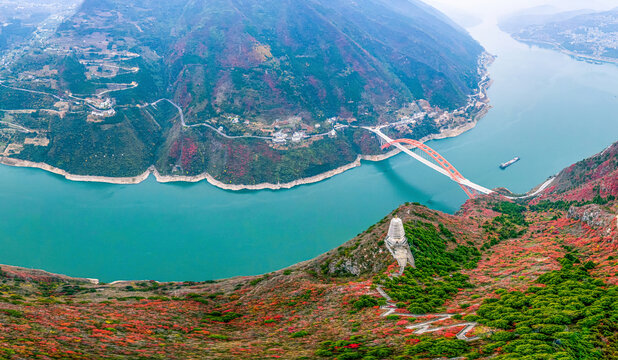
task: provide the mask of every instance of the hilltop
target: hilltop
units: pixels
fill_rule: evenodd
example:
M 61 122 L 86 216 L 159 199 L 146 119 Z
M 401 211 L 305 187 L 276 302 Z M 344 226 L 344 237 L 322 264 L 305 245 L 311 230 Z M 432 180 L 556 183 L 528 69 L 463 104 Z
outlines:
M 0 292 L 0 358 L 185 358 L 386 359 L 430 359 L 438 357 L 476 359 L 609 359 L 618 356 L 618 312 L 618 230 L 618 142 L 601 153 L 564 169 L 540 197 L 515 203 L 495 195 L 469 200 L 455 216 L 441 213 L 418 204 L 404 204 L 376 224 L 339 247 L 312 260 L 265 275 L 204 282 L 161 283 L 153 281 L 134 281 L 99 284 L 87 279 L 74 279 L 37 271 L 2 265 Z M 407 268 L 402 277 L 391 277 L 396 263 L 383 244 L 390 219 L 396 216 L 402 219 L 418 268 Z
M 466 129 L 488 109 L 486 67 L 492 59 L 473 38 L 438 11 L 418 1 L 352 0 L 285 0 L 148 1 L 86 0 L 51 33 L 35 41 L 21 41 L 11 53 L 0 53 L 0 107 L 4 110 L 0 125 L 0 158 L 26 161 L 22 165 L 45 164 L 72 175 L 126 178 L 138 176 L 154 165 L 160 174 L 180 180 L 207 174 L 222 184 L 286 183 L 322 174 L 357 161 L 361 155 L 382 155 L 377 139 L 357 126 L 392 123 L 395 131 L 417 139 L 442 136 Z

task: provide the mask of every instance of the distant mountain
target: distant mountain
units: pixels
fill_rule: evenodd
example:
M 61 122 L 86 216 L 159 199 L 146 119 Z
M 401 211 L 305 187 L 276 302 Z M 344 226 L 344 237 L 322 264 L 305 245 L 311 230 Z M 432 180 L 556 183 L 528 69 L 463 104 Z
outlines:
M 500 28 L 509 33 L 516 39 L 523 42 L 536 44 L 541 46 L 550 47 L 580 59 L 591 61 L 613 62 L 618 64 L 618 8 L 609 11 L 597 12 L 590 10 L 581 10 L 557 13 L 548 13 L 538 14 L 532 13 L 516 15 L 502 20 Z
M 509 33 L 518 31 L 528 26 L 537 25 L 569 19 L 578 15 L 594 13 L 596 11 L 589 9 L 585 9 L 566 11 L 562 11 L 553 6 L 545 5 L 521 10 L 503 17 L 499 21 L 499 28 Z
M 27 120 L 19 113 L 10 120 L 37 133 L 37 146 L 30 141 L 15 142 L 5 155 L 49 164 L 80 175 L 134 176 L 154 164 L 165 175 L 194 175 L 207 172 L 225 183 L 285 182 L 317 174 L 354 161 L 357 155 L 379 152 L 376 141 L 359 130 L 344 130 L 347 125 L 387 123 L 417 115 L 414 121 L 408 121 L 407 130 L 415 139 L 438 133 L 443 127 L 455 127 L 471 120 L 484 108 L 477 102 L 483 76 L 482 47 L 461 28 L 438 11 L 416 0 L 213 0 L 207 1 L 185 0 L 154 1 L 86 0 L 75 14 L 61 24 L 57 30 L 40 48 L 24 48 L 24 56 L 7 60 L 0 77 L 8 87 L 0 88 L 0 105 L 10 109 L 54 109 L 29 115 Z M 17 89 L 32 89 L 57 96 L 42 98 L 40 93 L 16 93 Z M 242 150 L 259 157 L 248 163 Z
M 461 26 L 465 28 L 471 28 L 476 26 L 482 23 L 481 19 L 475 15 L 455 6 L 440 2 L 432 1 L 431 4 L 436 7 L 445 14 L 456 23 Z

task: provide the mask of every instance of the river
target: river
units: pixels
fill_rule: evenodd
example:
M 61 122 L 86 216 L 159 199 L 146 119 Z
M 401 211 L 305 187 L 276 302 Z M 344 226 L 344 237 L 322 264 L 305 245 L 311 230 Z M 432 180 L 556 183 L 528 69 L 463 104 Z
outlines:
M 194 184 L 158 184 L 151 178 L 139 185 L 114 185 L 72 182 L 40 170 L 0 166 L 0 263 L 35 268 L 75 276 L 99 278 L 104 281 L 125 279 L 192 280 L 196 281 L 269 272 L 313 257 L 339 245 L 361 232 L 402 203 L 418 201 L 434 209 L 454 213 L 467 198 L 457 185 L 402 154 L 379 163 L 369 163 L 323 182 L 281 191 L 231 192 L 218 189 L 205 182 Z M 475 129 L 455 138 L 429 143 L 469 179 L 488 188 L 503 186 L 517 192 L 525 192 L 572 163 L 598 152 L 618 139 L 618 66 L 590 64 L 574 60 L 563 54 L 518 43 L 487 22 L 469 31 L 490 51 L 498 57 L 490 69 L 494 83 L 489 92 L 493 108 Z M 523 159 L 503 172 L 497 165 L 518 155 Z

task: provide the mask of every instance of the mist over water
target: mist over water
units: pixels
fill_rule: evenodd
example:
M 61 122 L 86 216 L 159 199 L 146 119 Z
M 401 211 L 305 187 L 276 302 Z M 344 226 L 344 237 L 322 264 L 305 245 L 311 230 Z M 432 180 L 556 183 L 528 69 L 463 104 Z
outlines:
M 0 263 L 38 268 L 74 276 L 93 277 L 108 281 L 123 279 L 200 280 L 264 273 L 310 258 L 338 246 L 373 224 L 402 203 L 418 201 L 436 210 L 455 212 L 467 197 L 456 184 L 404 155 L 400 155 L 380 163 L 370 163 L 323 182 L 282 191 L 230 192 L 218 189 L 204 182 L 196 184 L 159 184 L 151 179 L 139 185 L 127 186 L 71 182 L 39 170 L 0 166 Z M 497 29 L 493 19 L 469 30 L 492 53 L 499 57 L 489 70 L 495 83 L 488 92 L 494 107 L 475 129 L 459 137 L 429 143 L 469 179 L 487 187 L 505 186 L 516 192 L 524 192 L 574 162 L 598 152 L 618 139 L 618 66 L 589 64 L 577 61 L 559 53 L 518 43 Z M 498 164 L 519 155 L 522 160 L 505 171 L 499 169 Z

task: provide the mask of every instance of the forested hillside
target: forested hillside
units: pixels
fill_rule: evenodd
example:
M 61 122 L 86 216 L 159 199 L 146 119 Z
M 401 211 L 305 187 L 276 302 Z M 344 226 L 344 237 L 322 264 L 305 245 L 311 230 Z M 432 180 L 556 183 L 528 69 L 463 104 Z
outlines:
M 416 1 L 352 0 L 272 0 L 154 1 L 86 0 L 74 14 L 63 21 L 52 35 L 21 49 L 20 55 L 4 59 L 5 65 L 0 70 L 0 108 L 12 110 L 1 120 L 13 127 L 0 130 L 0 155 L 42 163 L 79 175 L 126 177 L 140 174 L 153 164 L 163 175 L 190 176 L 207 173 L 225 184 L 283 183 L 317 175 L 353 162 L 361 154 L 381 154 L 376 138 L 357 126 L 396 123 L 398 132 L 419 139 L 468 124 L 488 108 L 484 92 L 489 83 L 485 69 L 491 58 L 473 38 L 435 9 Z

